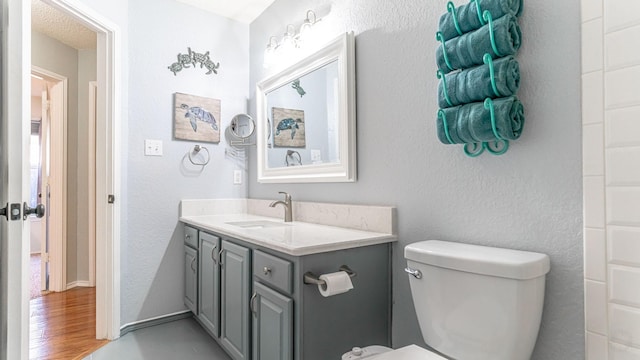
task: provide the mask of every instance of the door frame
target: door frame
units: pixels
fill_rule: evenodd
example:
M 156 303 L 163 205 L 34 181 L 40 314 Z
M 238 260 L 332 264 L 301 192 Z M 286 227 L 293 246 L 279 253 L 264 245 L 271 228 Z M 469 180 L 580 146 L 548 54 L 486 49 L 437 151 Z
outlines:
M 49 91 L 49 124 L 51 137 L 48 145 L 50 149 L 50 169 L 60 169 L 61 173 L 50 173 L 55 175 L 50 177 L 51 193 L 57 194 L 58 201 L 50 201 L 50 210 L 56 210 L 52 212 L 47 211 L 47 218 L 49 218 L 49 231 L 51 238 L 48 254 L 50 279 L 48 290 L 58 292 L 66 290 L 67 278 L 67 224 L 65 220 L 67 212 L 67 129 L 68 79 L 64 76 L 40 67 L 31 65 L 31 73 L 43 77 L 48 84 L 53 82 L 62 84 L 62 97 L 55 99 L 51 98 L 53 92 Z M 54 118 L 61 122 L 62 126 L 50 126 Z M 62 103 L 61 109 L 56 107 Z
M 93 31 L 97 33 L 97 76 L 98 90 L 96 125 L 96 333 L 97 339 L 117 339 L 120 334 L 120 230 L 121 202 L 119 198 L 121 187 L 121 156 L 120 152 L 122 111 L 120 98 L 123 93 L 121 57 L 122 42 L 119 27 L 90 8 L 73 0 L 42 0 L 47 4 L 66 14 Z M 112 203 L 107 202 L 108 196 L 114 196 L 116 201 Z

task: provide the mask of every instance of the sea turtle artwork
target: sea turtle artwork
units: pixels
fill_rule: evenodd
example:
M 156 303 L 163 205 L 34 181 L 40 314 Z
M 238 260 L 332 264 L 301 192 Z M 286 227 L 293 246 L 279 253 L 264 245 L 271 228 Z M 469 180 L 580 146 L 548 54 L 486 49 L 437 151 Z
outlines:
M 212 62 L 214 61 L 208 60 L 203 63 L 203 64 L 206 69 L 209 70 L 206 74 L 208 75 L 212 73 L 218 74 L 217 73 L 217 69 L 218 69 L 220 65 L 219 62 L 217 63 Z
M 176 76 L 178 72 L 185 68 L 196 68 L 196 64 L 200 64 L 200 68 L 205 68 L 209 71 L 204 74 L 208 75 L 213 74 L 218 74 L 218 70 L 220 66 L 220 62 L 216 63 L 210 59 L 209 50 L 205 53 L 200 53 L 193 51 L 189 46 L 187 54 L 179 53 L 177 56 L 177 62 L 171 64 L 168 68 Z
M 292 84 L 292 88 L 294 88 L 300 96 L 301 97 L 302 97 L 306 94 L 305 90 L 301 87 L 299 78 L 298 80 L 293 81 Z
M 180 71 L 183 69 L 183 65 L 179 62 L 176 62 L 172 64 L 167 68 L 174 73 L 174 76 L 178 74 L 176 73 Z
M 286 130 L 291 130 L 291 139 L 294 139 L 296 132 L 296 130 L 300 128 L 299 127 L 298 123 L 302 123 L 302 119 L 299 118 L 295 119 L 291 118 L 287 118 L 282 120 L 277 124 L 276 129 L 276 135 L 279 135 L 281 131 Z
M 305 114 L 303 110 L 277 107 L 271 107 L 272 132 L 272 143 L 274 147 L 303 148 L 306 146 L 306 129 Z
M 182 103 L 180 106 L 181 109 L 186 110 L 185 117 L 190 119 L 190 123 L 192 127 L 194 132 L 197 132 L 197 121 L 199 120 L 208 124 L 210 124 L 213 129 L 217 131 L 218 127 L 215 117 L 209 112 L 198 106 L 190 107 L 186 104 Z

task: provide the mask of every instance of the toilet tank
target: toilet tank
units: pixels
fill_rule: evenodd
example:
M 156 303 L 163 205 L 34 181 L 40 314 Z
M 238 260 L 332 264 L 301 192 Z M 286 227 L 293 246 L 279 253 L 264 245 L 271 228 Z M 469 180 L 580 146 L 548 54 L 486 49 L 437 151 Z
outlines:
M 543 306 L 545 285 L 545 274 L 549 271 L 550 265 L 548 256 L 544 254 L 434 240 L 412 243 L 404 248 L 408 266 L 407 271 L 419 271 L 421 276 L 409 276 L 412 295 L 417 316 L 424 340 L 430 346 L 453 359 L 466 360 L 529 360 L 537 338 Z

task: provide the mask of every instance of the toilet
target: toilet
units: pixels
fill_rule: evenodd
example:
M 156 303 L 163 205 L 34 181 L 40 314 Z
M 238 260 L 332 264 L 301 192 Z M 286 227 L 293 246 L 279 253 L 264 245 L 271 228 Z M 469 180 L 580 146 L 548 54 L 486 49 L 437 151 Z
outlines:
M 343 355 L 342 359 L 393 360 L 529 360 L 535 345 L 540 324 L 544 300 L 545 276 L 550 268 L 549 258 L 546 254 L 434 240 L 412 243 L 404 248 L 412 296 L 423 339 L 435 352 L 413 345 L 395 350 L 379 346 L 356 348 Z

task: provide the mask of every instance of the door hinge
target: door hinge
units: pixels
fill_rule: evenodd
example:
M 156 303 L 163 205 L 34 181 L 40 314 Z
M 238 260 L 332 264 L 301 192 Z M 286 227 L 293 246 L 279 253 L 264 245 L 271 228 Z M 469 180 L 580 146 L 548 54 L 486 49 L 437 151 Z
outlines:
M 109 204 L 113 204 L 115 201 L 115 195 L 111 194 L 109 194 L 108 197 L 108 202 Z
M 49 253 L 42 253 L 41 257 L 41 261 L 46 262 L 50 262 Z

